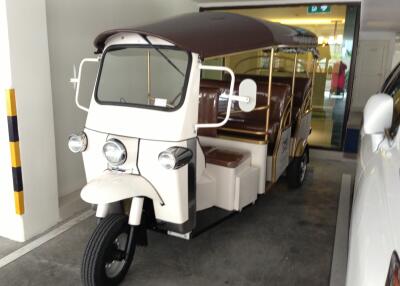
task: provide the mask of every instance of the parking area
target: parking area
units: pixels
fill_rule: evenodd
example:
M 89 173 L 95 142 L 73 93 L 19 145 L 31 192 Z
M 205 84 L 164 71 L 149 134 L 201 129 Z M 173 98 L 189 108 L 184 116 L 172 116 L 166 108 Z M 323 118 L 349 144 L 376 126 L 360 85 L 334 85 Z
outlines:
M 182 240 L 149 231 L 149 244 L 147 248 L 137 247 L 133 265 L 122 285 L 287 285 L 329 285 L 341 178 L 342 174 L 354 174 L 355 166 L 353 162 L 344 162 L 324 160 L 312 160 L 304 187 L 297 190 L 288 190 L 284 178 L 267 194 L 257 200 L 256 205 L 245 208 L 240 215 L 234 215 L 220 224 L 190 241 Z M 85 245 L 95 226 L 95 218 L 91 217 L 76 225 L 67 231 L 11 263 L 0 269 L 0 281 L 7 281 L 6 285 L 80 285 L 80 267 L 82 255 Z M 8 251 L 0 249 L 1 255 Z M 16 246 L 13 242 L 9 250 Z M 2 240 L 1 248 L 5 245 Z

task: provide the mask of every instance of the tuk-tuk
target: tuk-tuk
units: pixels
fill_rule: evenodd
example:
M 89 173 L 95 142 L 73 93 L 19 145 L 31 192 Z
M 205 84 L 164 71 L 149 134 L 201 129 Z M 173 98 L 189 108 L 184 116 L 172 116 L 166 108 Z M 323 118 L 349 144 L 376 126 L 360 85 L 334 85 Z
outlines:
M 84 131 L 70 136 L 68 146 L 73 153 L 82 153 L 87 182 L 80 194 L 84 201 L 95 206 L 98 224 L 87 245 L 82 262 L 82 281 L 84 285 L 116 285 L 122 281 L 132 262 L 136 245 L 147 245 L 147 230 L 153 230 L 184 239 L 189 239 L 236 212 L 251 204 L 285 173 L 290 187 L 298 187 L 303 183 L 309 158 L 307 139 L 311 131 L 311 103 L 314 70 L 317 57 L 317 37 L 309 31 L 230 13 L 216 12 L 204 12 L 187 14 L 153 24 L 134 28 L 115 29 L 101 33 L 94 41 L 98 57 L 81 61 L 77 77 L 70 80 L 77 85 L 75 99 L 78 107 L 88 113 Z M 89 108 L 80 104 L 79 95 L 82 66 L 88 62 L 99 63 L 98 74 Z M 290 72 L 276 69 L 276 62 L 284 55 L 291 64 Z M 301 62 L 301 57 L 311 58 L 311 66 L 304 68 L 307 64 Z M 206 65 L 211 61 L 218 65 Z

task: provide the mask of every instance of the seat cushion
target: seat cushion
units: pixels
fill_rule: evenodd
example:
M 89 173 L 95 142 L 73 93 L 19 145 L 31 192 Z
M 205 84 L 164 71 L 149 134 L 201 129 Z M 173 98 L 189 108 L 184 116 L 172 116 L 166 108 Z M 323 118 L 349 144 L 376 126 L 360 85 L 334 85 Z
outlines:
M 204 146 L 203 149 L 206 161 L 206 163 L 217 165 L 229 168 L 235 168 L 239 166 L 245 159 L 249 157 L 249 155 L 250 154 L 241 152 L 209 146 Z

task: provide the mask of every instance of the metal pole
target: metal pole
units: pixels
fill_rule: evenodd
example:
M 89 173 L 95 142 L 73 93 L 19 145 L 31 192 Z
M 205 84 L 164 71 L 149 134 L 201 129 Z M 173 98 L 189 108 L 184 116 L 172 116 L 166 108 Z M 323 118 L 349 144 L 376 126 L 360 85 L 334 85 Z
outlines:
M 147 90 L 148 100 L 148 104 L 150 104 L 151 94 L 151 79 L 150 62 L 150 50 L 147 50 Z
M 272 84 L 273 67 L 274 53 L 274 48 L 271 48 L 271 52 L 269 66 L 269 74 L 268 91 L 267 96 L 268 96 L 267 100 L 267 104 L 266 123 L 266 132 L 265 139 L 267 142 L 268 138 L 268 132 L 267 134 L 269 127 L 270 107 L 271 98 Z
M 290 105 L 290 122 L 292 122 L 293 110 L 293 104 L 295 92 L 295 84 L 297 68 L 298 53 L 296 51 L 294 61 L 293 73 L 292 84 L 292 93 Z
M 312 110 L 312 101 L 314 93 L 314 89 L 315 77 L 315 72 L 317 64 L 317 59 L 313 59 L 313 66 L 312 79 L 311 96 L 309 109 Z

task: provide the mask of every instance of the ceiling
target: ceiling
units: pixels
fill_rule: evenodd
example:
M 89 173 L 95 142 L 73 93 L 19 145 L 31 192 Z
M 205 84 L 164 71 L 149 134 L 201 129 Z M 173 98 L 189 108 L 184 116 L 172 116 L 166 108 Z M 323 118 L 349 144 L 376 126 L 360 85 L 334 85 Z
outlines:
M 270 8 L 242 9 L 224 9 L 223 11 L 236 13 L 275 22 L 279 22 L 288 25 L 292 25 L 304 28 L 315 33 L 319 36 L 323 36 L 328 37 L 334 34 L 334 30 L 338 34 L 343 34 L 346 14 L 346 7 L 342 5 L 331 5 L 331 11 L 329 14 L 325 14 L 310 16 L 307 12 L 306 4 L 301 6 L 294 6 Z
M 400 0 L 357 0 L 354 2 L 361 2 L 362 7 L 361 12 L 361 30 L 366 31 L 385 31 L 400 32 L 400 22 L 399 18 L 400 12 Z M 239 0 L 193 0 L 203 7 L 239 6 L 266 5 L 281 5 L 288 4 L 288 5 L 300 3 L 302 4 L 307 3 L 317 3 L 321 0 L 251 0 L 247 1 Z M 325 3 L 330 2 L 332 3 L 349 2 L 348 0 L 338 0 L 334 1 L 330 0 L 326 0 Z

